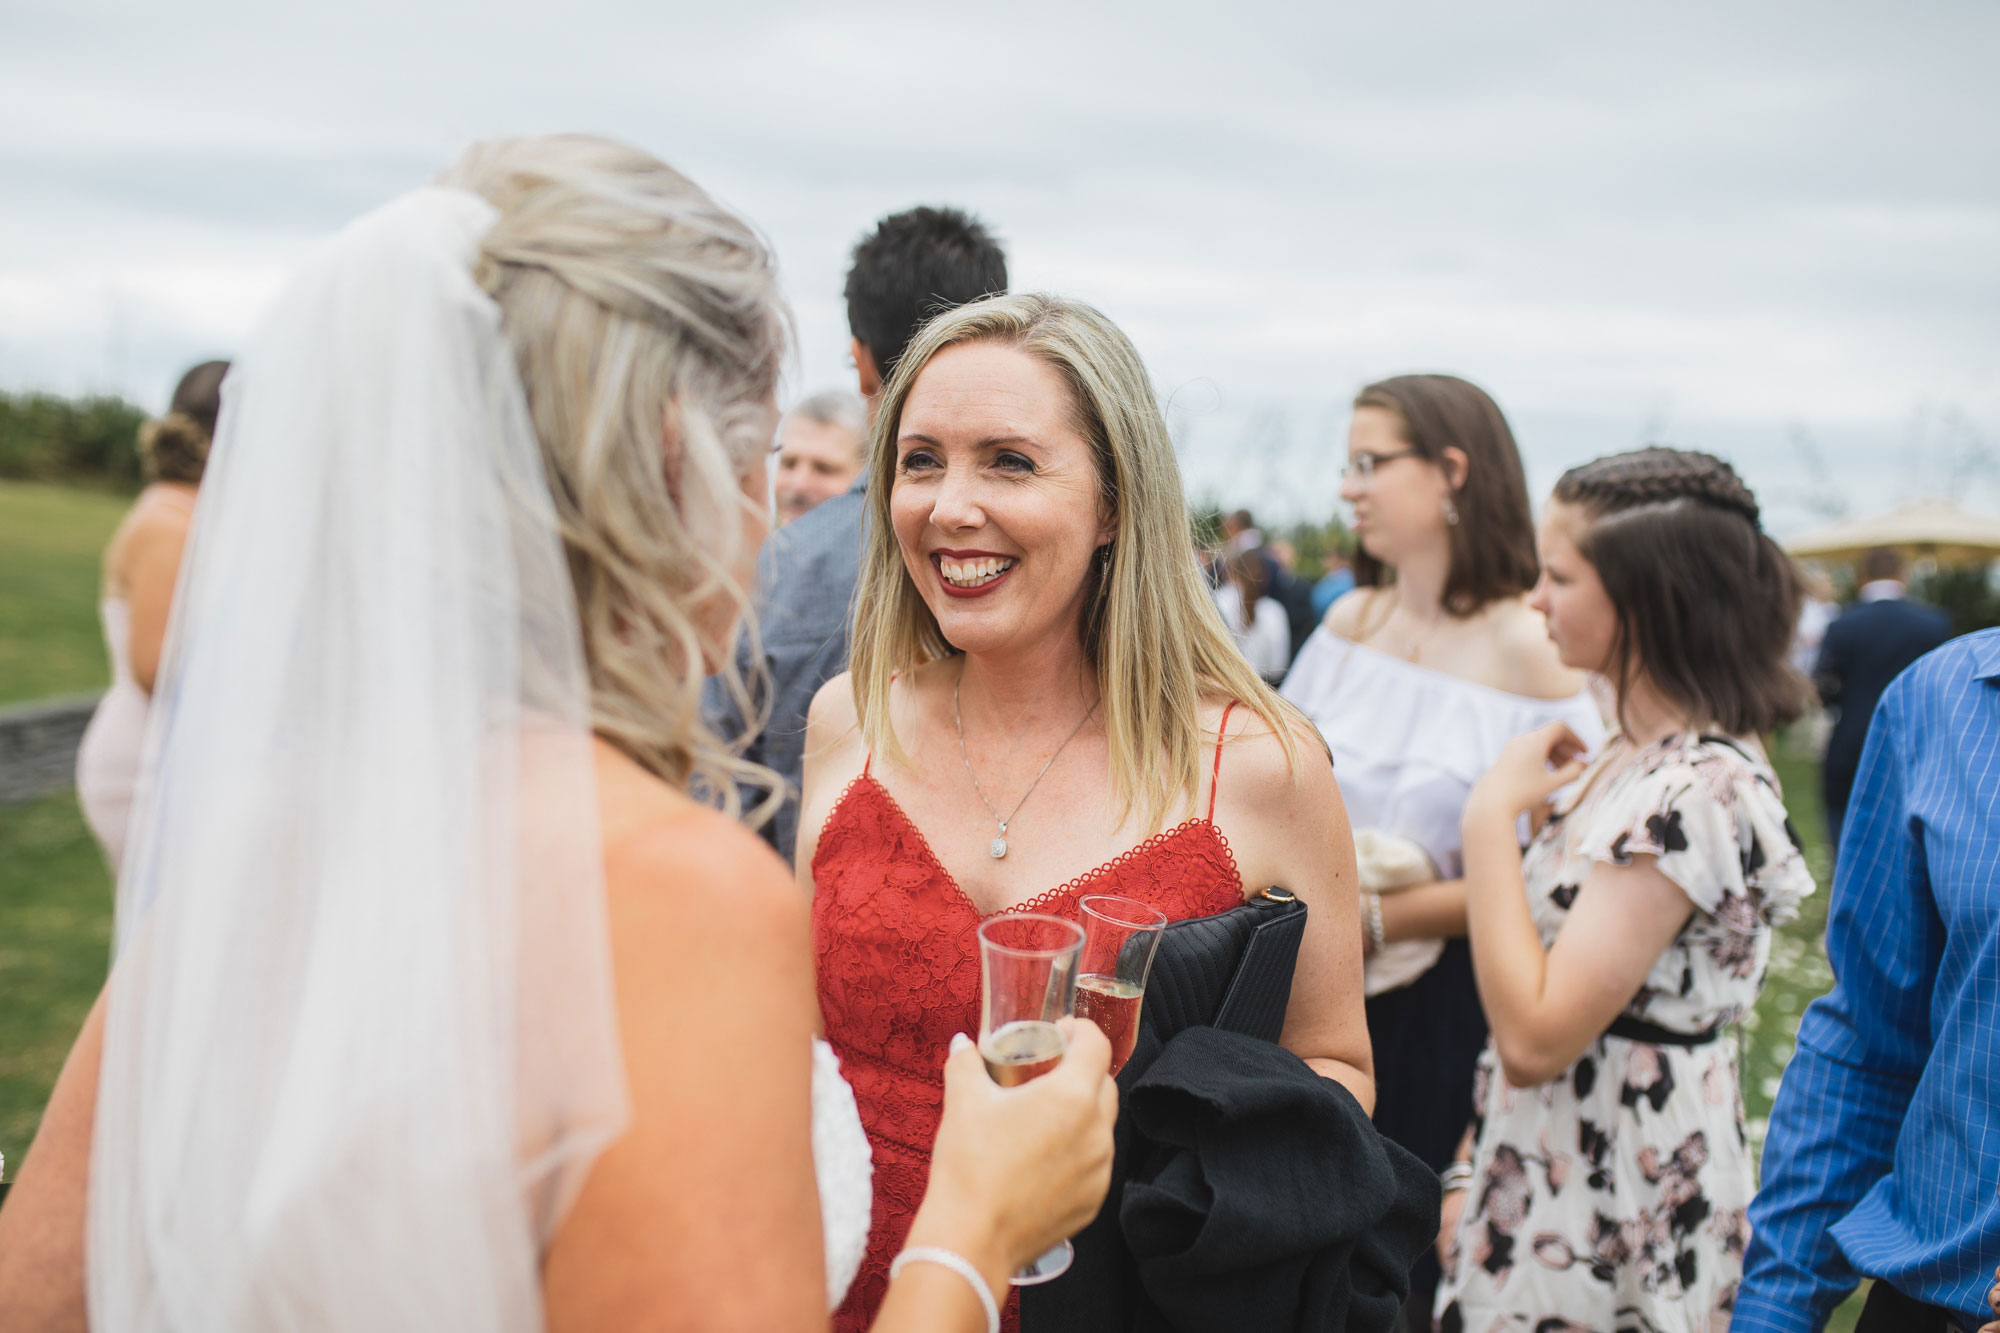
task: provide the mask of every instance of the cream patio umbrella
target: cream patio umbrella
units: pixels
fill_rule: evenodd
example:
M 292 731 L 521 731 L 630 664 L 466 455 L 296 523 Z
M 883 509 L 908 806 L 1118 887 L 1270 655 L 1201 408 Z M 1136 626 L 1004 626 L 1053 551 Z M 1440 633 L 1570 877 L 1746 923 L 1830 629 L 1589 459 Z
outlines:
M 1885 547 L 1901 550 L 1907 557 L 1932 559 L 1941 564 L 1982 564 L 2000 557 L 2000 518 L 1974 513 L 1943 500 L 1919 500 L 1874 516 L 1839 520 L 1780 541 L 1784 549 L 1794 556 L 1837 560 L 1853 558 L 1872 548 Z

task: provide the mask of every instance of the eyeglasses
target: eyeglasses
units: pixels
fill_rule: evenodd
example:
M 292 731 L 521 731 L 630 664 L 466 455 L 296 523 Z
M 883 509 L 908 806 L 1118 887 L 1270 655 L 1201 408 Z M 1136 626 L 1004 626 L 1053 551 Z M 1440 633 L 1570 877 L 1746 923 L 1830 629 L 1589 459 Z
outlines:
M 1353 455 L 1348 463 L 1341 469 L 1340 476 L 1343 481 L 1353 481 L 1364 487 L 1372 484 L 1376 471 L 1382 464 L 1404 458 L 1417 456 L 1417 451 L 1412 448 L 1390 453 L 1377 453 L 1363 452 Z

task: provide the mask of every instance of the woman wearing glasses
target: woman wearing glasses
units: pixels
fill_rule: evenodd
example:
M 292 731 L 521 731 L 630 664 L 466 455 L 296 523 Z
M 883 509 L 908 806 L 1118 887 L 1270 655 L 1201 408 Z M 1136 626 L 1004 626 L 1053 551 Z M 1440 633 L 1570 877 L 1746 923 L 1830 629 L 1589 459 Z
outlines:
M 1316 722 L 1328 743 L 1356 835 L 1361 872 L 1368 1024 L 1376 1057 L 1376 1125 L 1437 1169 L 1448 1164 L 1469 1116 L 1472 1073 L 1486 1034 L 1467 949 L 1459 822 L 1470 789 L 1513 736 L 1561 719 L 1594 749 L 1604 729 L 1579 675 L 1561 665 L 1541 616 L 1525 603 L 1539 566 L 1522 464 L 1505 417 L 1485 391 L 1455 376 L 1413 374 L 1371 384 L 1356 397 L 1341 494 L 1354 513 L 1356 589 L 1336 602 L 1294 663 L 1281 692 Z M 1412 1274 L 1412 1326 L 1427 1326 L 1438 1267 L 1428 1254 Z

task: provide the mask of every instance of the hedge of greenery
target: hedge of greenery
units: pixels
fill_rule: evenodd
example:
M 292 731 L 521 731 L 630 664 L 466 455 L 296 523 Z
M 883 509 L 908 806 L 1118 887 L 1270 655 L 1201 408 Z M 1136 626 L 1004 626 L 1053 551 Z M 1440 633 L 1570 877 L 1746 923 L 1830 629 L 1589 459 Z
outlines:
M 136 436 L 147 415 L 138 407 L 120 398 L 103 396 L 68 398 L 52 394 L 0 392 L 0 479 L 59 482 L 123 491 L 137 491 L 142 479 Z

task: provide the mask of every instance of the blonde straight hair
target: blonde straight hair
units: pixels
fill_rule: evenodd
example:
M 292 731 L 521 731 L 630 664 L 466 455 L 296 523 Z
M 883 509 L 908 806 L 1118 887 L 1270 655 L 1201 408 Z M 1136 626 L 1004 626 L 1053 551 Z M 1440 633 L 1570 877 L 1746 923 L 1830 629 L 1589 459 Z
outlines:
M 1092 448 L 1101 505 L 1116 521 L 1108 561 L 1095 564 L 1081 628 L 1084 651 L 1097 676 L 1110 754 L 1110 781 L 1124 819 L 1136 808 L 1155 826 L 1178 801 L 1193 807 L 1198 797 L 1204 741 L 1199 712 L 1204 695 L 1234 699 L 1264 719 L 1280 740 L 1295 779 L 1301 770 L 1297 737 L 1309 724 L 1251 669 L 1226 629 L 1194 556 L 1192 528 L 1172 445 L 1145 367 L 1128 338 L 1104 315 L 1087 304 L 1033 293 L 994 296 L 939 315 L 914 336 L 885 389 L 870 447 L 869 528 L 857 593 L 849 664 L 860 728 L 868 748 L 895 761 L 907 761 L 890 720 L 889 695 L 893 676 L 955 653 L 906 570 L 891 522 L 890 495 L 896 473 L 900 416 L 914 382 L 934 356 L 954 345 L 987 342 L 1017 349 L 1053 367 L 1071 388 L 1071 422 Z

